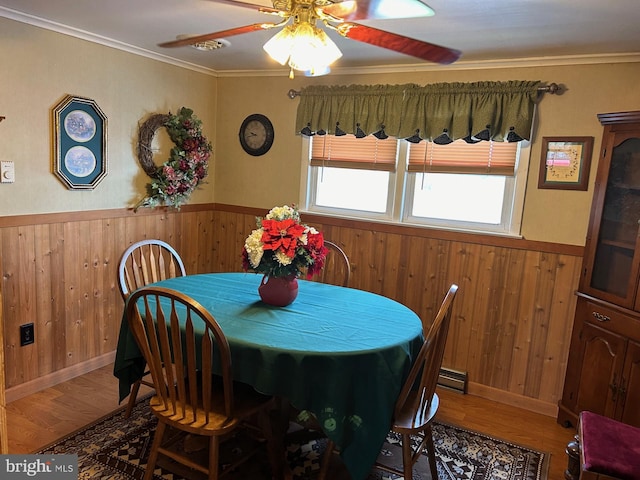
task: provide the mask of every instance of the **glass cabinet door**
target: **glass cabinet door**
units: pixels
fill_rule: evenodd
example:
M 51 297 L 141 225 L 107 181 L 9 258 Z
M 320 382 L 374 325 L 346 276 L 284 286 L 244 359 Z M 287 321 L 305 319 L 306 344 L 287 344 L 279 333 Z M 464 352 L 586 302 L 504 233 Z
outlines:
M 615 132 L 607 143 L 607 148 L 611 148 L 609 170 L 593 260 L 589 287 L 600 292 L 598 296 L 624 306 L 633 307 L 637 288 L 640 251 L 637 247 L 640 223 L 640 130 L 636 132 Z

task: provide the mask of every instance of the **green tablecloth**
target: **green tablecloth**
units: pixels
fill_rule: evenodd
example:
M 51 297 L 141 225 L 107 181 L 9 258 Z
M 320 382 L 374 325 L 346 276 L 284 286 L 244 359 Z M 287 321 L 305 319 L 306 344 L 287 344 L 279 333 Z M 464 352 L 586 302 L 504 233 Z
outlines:
M 391 299 L 364 291 L 299 280 L 299 294 L 294 303 L 286 307 L 272 307 L 261 302 L 257 290 L 262 276 L 250 273 L 224 273 L 186 276 L 159 282 L 155 285 L 171 288 L 193 297 L 210 311 L 222 327 L 231 347 L 234 379 L 251 385 L 261 392 L 286 398 L 298 409 L 311 411 L 317 416 L 327 435 L 340 447 L 342 458 L 354 480 L 364 479 L 375 461 L 389 428 L 397 395 L 422 342 L 421 320 L 413 311 Z M 125 321 L 122 321 L 113 374 L 120 380 L 120 401 L 129 394 L 131 384 L 143 374 L 144 362 Z

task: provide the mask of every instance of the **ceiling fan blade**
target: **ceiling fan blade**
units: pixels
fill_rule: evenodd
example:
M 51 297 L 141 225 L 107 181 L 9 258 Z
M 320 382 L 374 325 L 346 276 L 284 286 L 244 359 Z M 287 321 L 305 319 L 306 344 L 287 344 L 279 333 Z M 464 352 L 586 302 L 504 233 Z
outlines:
M 436 13 L 427 5 L 419 0 L 345 0 L 343 1 L 336 1 L 330 5 L 320 8 L 321 11 L 334 17 L 346 21 L 353 21 L 371 19 L 390 19 L 413 18 L 432 16 Z
M 281 24 L 269 23 L 258 23 L 244 26 L 216 32 L 182 38 L 176 40 L 158 44 L 158 46 L 167 48 L 187 46 L 202 42 L 228 37 L 241 34 L 250 33 L 255 31 L 264 30 L 279 26 Z
M 281 13 L 281 10 L 266 6 L 258 4 L 248 3 L 242 1 L 234 0 L 210 0 L 211 2 L 216 3 L 226 4 L 259 11 L 264 13 L 279 14 Z
M 344 37 L 388 49 L 425 60 L 432 62 L 443 64 L 449 64 L 454 62 L 460 58 L 461 52 L 457 50 L 422 41 L 375 28 L 353 23 L 343 23 L 336 27 L 337 31 Z

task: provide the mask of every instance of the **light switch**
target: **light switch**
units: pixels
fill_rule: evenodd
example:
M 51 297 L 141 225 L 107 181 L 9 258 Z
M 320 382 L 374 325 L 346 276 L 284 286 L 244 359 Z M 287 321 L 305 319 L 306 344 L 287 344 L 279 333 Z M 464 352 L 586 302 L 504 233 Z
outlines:
M 0 183 L 11 183 L 15 182 L 15 173 L 14 162 L 10 161 L 0 161 Z

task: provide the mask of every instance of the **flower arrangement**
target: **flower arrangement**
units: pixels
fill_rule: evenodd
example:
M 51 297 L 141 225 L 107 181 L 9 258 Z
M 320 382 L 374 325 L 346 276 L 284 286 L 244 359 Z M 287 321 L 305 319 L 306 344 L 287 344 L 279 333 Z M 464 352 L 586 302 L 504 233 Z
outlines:
M 157 115 L 150 118 L 140 129 L 139 157 L 145 171 L 151 176 L 152 180 L 147 186 L 147 196 L 137 204 L 136 209 L 142 206 L 153 207 L 161 205 L 172 206 L 178 208 L 187 201 L 192 193 L 207 176 L 208 162 L 212 149 L 210 142 L 202 135 L 201 122 L 193 113 L 191 109 L 182 107 L 177 114 Z M 156 167 L 150 158 L 151 152 L 149 145 L 156 129 L 164 125 L 170 138 L 175 145 L 171 150 L 168 161 L 160 167 Z
M 284 277 L 289 276 L 298 277 L 305 273 L 308 279 L 322 270 L 328 250 L 325 246 L 323 234 L 315 229 L 302 223 L 297 208 L 286 205 L 272 208 L 265 218 L 256 217 L 257 228 L 247 237 L 242 251 L 243 267 L 245 271 L 252 271 L 274 277 Z

